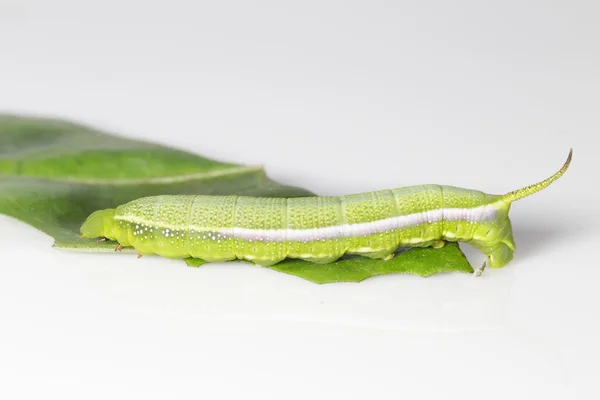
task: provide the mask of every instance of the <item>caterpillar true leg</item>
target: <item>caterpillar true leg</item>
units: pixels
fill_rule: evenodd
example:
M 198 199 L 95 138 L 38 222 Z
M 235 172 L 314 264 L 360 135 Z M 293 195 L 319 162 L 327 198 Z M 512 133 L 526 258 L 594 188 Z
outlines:
M 100 242 L 106 242 L 108 239 L 105 237 L 101 237 L 103 236 L 99 237 L 98 237 L 97 241 Z
M 481 267 L 475 269 L 474 272 L 474 276 L 476 277 L 480 277 L 485 269 L 487 264 L 486 264 L 485 260 L 481 266 Z
M 124 246 L 123 245 L 119 243 L 115 248 L 114 250 L 115 252 L 120 251 L 121 251 Z
M 388 255 L 381 260 L 385 261 L 388 261 L 394 258 L 395 257 L 395 253 L 392 253 Z

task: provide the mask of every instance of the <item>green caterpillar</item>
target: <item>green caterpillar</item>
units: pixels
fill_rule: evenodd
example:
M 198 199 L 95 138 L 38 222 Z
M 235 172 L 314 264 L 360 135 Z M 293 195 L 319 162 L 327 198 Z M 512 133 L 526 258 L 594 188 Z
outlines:
M 263 198 L 236 196 L 178 195 L 144 197 L 115 208 L 97 211 L 90 215 L 81 228 L 82 236 L 88 238 L 100 237 L 118 241 L 119 247 L 132 246 L 141 254 L 156 254 L 171 258 L 198 258 L 212 263 L 245 258 L 263 266 L 270 266 L 288 258 L 302 259 L 316 263 L 331 263 L 345 254 L 357 254 L 372 258 L 389 260 L 399 247 L 441 247 L 448 241 L 467 242 L 485 254 L 489 267 L 501 267 L 512 260 L 515 247 L 511 225 L 508 215 L 511 203 L 544 189 L 566 172 L 571 161 L 572 149 L 563 167 L 551 177 L 539 183 L 502 195 L 494 195 L 450 186 L 422 185 L 339 197 Z

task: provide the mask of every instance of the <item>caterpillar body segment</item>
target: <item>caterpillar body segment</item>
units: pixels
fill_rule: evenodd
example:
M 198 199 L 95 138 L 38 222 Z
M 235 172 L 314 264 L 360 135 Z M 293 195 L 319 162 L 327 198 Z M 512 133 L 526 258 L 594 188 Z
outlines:
M 564 174 L 571 160 L 571 152 L 566 163 L 555 175 L 537 184 L 503 195 L 495 195 L 449 186 L 423 185 L 337 197 L 265 198 L 238 196 L 177 195 L 147 197 L 135 200 L 116 208 L 98 211 L 89 216 L 80 229 L 83 237 L 104 237 L 117 241 L 120 245 L 133 247 L 141 254 L 156 254 L 171 258 L 198 258 L 210 262 L 246 259 L 264 266 L 273 265 L 287 258 L 298 258 L 317 263 L 331 263 L 346 254 L 355 254 L 383 260 L 390 259 L 399 247 L 443 246 L 446 241 L 466 242 L 485 253 L 489 267 L 501 267 L 512 260 L 515 245 L 508 213 L 512 202 L 543 189 Z
M 373 258 L 383 259 L 392 255 L 398 247 L 439 245 L 439 241 L 466 241 L 485 251 L 493 246 L 495 239 L 505 234 L 508 208 L 494 196 L 472 191 L 434 185 L 419 186 L 339 197 L 314 197 L 289 199 L 234 196 L 159 196 L 142 198 L 118 207 L 114 210 L 104 210 L 91 215 L 82 230 L 85 237 L 103 236 L 118 241 L 121 245 L 134 247 L 140 254 L 156 254 L 171 258 L 200 258 L 210 262 L 245 259 L 264 265 L 272 265 L 286 258 L 299 258 L 318 263 L 333 262 L 345 254 L 357 254 Z M 442 207 L 444 193 L 448 196 L 446 208 Z

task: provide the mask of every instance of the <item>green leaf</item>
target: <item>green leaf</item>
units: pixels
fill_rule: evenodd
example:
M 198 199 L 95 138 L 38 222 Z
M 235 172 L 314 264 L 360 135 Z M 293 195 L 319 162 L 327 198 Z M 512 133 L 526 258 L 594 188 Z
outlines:
M 80 238 L 79 229 L 85 218 L 95 210 L 114 207 L 140 197 L 162 194 L 233 194 L 294 197 L 313 195 L 307 190 L 281 185 L 267 178 L 262 167 L 251 167 L 219 162 L 178 150 L 154 144 L 132 140 L 107 134 L 90 128 L 62 121 L 12 116 L 0 116 L 0 212 L 15 217 L 54 237 L 55 247 L 93 251 L 105 251 L 114 249 L 114 243 L 99 243 L 95 240 Z
M 206 261 L 196 258 L 187 258 L 184 260 L 187 265 L 193 267 L 199 267 L 207 263 L 206 262 Z
M 359 282 L 372 276 L 393 273 L 409 273 L 426 277 L 441 272 L 456 271 L 472 273 L 473 269 L 456 243 L 449 243 L 441 249 L 425 248 L 412 248 L 398 252 L 394 258 L 388 261 L 374 260 L 365 257 L 355 256 L 345 257 L 332 264 L 317 264 L 296 260 L 287 260 L 270 267 L 278 271 L 298 276 L 316 283 L 349 282 Z
M 114 207 L 140 197 L 162 194 L 233 194 L 255 196 L 286 197 L 313 196 L 308 190 L 278 184 L 267 177 L 262 167 L 252 167 L 216 161 L 183 151 L 151 143 L 123 138 L 88 127 L 60 120 L 9 115 L 0 115 L 0 212 L 21 220 L 52 236 L 55 240 L 54 247 L 82 251 L 113 251 L 115 243 L 84 239 L 79 236 L 79 229 L 85 218 L 95 210 Z M 317 282 L 359 281 L 369 276 L 393 272 L 408 272 L 426 276 L 437 272 L 453 270 L 472 272 L 458 246 L 448 246 L 443 249 L 412 249 L 387 262 L 362 258 L 348 258 L 325 266 L 297 260 L 288 260 L 271 268 Z M 187 260 L 197 267 L 203 261 Z

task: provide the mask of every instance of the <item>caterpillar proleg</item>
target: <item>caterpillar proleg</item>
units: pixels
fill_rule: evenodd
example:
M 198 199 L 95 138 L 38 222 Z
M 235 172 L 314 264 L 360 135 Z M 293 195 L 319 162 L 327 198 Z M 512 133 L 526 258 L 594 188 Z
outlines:
M 246 259 L 263 266 L 270 266 L 288 258 L 302 259 L 317 263 L 331 263 L 346 254 L 355 254 L 377 259 L 390 259 L 399 247 L 443 246 L 446 241 L 467 242 L 487 255 L 487 266 L 502 267 L 512 260 L 515 247 L 511 224 L 508 215 L 511 203 L 544 189 L 566 172 L 572 158 L 572 149 L 565 163 L 559 171 L 544 181 L 501 195 L 495 195 L 450 186 L 422 185 L 336 197 L 268 198 L 237 196 L 179 195 L 143 197 L 113 209 L 99 210 L 90 215 L 81 227 L 82 236 L 87 238 L 102 237 L 117 241 L 120 246 L 131 246 L 141 254 L 156 254 L 171 258 L 197 258 L 212 262 Z

